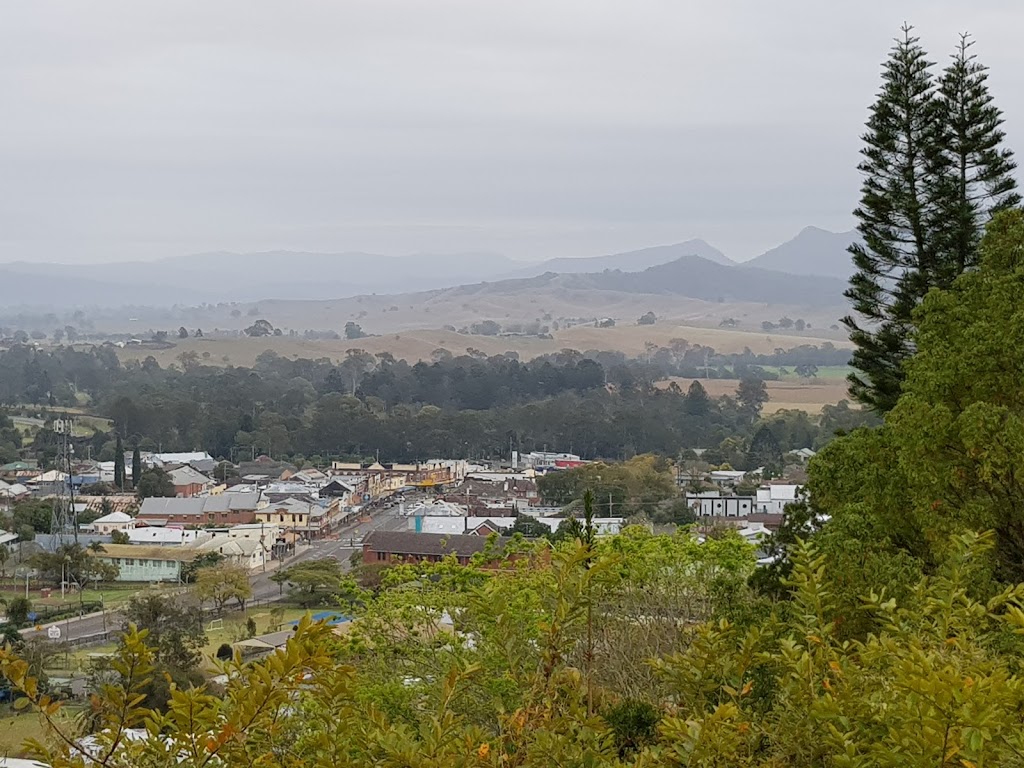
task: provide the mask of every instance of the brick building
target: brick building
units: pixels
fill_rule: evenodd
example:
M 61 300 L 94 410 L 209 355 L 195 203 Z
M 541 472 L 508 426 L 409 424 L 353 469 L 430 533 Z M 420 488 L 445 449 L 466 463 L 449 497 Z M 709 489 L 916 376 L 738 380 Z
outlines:
M 148 498 L 143 501 L 137 516 L 138 523 L 152 526 L 167 525 L 179 525 L 200 527 L 209 525 L 229 526 L 256 522 L 256 512 L 258 504 L 258 494 L 227 494 L 202 498 Z
M 490 539 L 486 536 L 458 534 L 435 534 L 404 531 L 387 531 L 377 530 L 371 532 L 363 541 L 363 563 L 382 563 L 438 562 L 450 555 L 454 554 L 460 564 L 468 564 L 473 556 L 484 551 Z M 507 537 L 499 537 L 496 543 L 498 552 L 512 539 Z

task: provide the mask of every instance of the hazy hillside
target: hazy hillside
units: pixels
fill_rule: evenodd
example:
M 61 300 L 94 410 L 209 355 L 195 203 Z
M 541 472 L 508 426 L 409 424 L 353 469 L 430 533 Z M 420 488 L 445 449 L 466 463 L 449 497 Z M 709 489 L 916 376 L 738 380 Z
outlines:
M 62 265 L 30 265 L 18 263 L 0 266 L 0 305 L 8 308 L 22 306 L 46 307 L 56 310 L 90 306 L 121 306 L 135 304 L 166 305 L 171 303 L 167 284 L 160 281 L 130 283 L 106 278 L 99 269 L 96 275 L 92 274 L 93 269 L 66 267 Z M 173 302 L 197 304 L 210 300 L 210 294 L 183 285 L 174 287 Z
M 248 254 L 221 252 L 190 255 L 156 261 L 90 265 L 31 264 L 19 261 L 2 267 L 24 277 L 26 284 L 35 285 L 38 279 L 52 280 L 51 288 L 43 292 L 0 294 L 6 300 L 27 304 L 43 303 L 47 299 L 63 305 L 115 304 L 173 304 L 233 301 L 253 301 L 266 298 L 321 299 L 364 293 L 397 293 L 446 287 L 460 282 L 490 279 L 521 264 L 496 254 L 421 254 L 399 257 L 359 253 L 334 254 L 274 251 Z M 81 279 L 107 288 L 87 294 L 78 289 Z
M 839 278 L 846 281 L 853 272 L 852 262 L 847 250 L 850 244 L 856 240 L 857 234 L 853 231 L 837 233 L 814 227 L 805 227 L 795 238 L 772 249 L 761 255 L 742 264 L 741 266 L 781 271 L 799 275 L 815 275 Z
M 520 269 L 509 277 L 540 275 L 549 272 L 565 274 L 619 270 L 625 272 L 635 272 L 673 261 L 685 256 L 698 256 L 721 265 L 731 265 L 735 263 L 719 250 L 699 238 L 671 245 L 658 246 L 603 256 L 584 258 L 556 258 Z
M 589 258 L 561 258 L 530 264 L 489 253 L 422 254 L 396 256 L 362 253 L 317 253 L 282 251 L 251 253 L 216 252 L 175 257 L 156 261 L 77 265 L 18 263 L 0 264 L 0 302 L 12 306 L 34 306 L 51 308 L 191 305 L 270 300 L 328 300 L 364 295 L 398 295 L 490 283 L 492 291 L 533 290 L 552 282 L 565 289 L 680 295 L 712 301 L 734 301 L 822 306 L 843 301 L 838 284 L 814 280 L 849 276 L 849 260 L 845 250 L 853 235 L 806 228 L 794 239 L 740 266 L 702 239 Z M 770 274 L 757 274 L 755 270 L 775 270 Z
M 640 272 L 607 271 L 595 273 L 561 274 L 550 272 L 537 277 L 506 280 L 480 285 L 461 286 L 450 291 L 451 295 L 490 293 L 532 295 L 540 291 L 557 288 L 576 291 L 599 291 L 659 295 L 669 294 L 715 302 L 748 302 L 778 305 L 829 306 L 842 304 L 845 282 L 834 278 L 789 274 L 761 269 L 727 267 L 697 256 L 685 256 L 668 263 L 651 267 Z

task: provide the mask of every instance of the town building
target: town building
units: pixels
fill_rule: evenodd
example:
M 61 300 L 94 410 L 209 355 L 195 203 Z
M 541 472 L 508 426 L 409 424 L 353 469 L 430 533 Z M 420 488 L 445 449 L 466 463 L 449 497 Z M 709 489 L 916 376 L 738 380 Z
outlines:
M 698 517 L 746 517 L 756 510 L 756 498 L 748 496 L 724 496 L 716 492 L 709 493 L 689 494 L 685 496 L 685 504 Z
M 178 525 L 173 526 L 151 526 L 137 527 L 127 532 L 129 543 L 137 545 L 168 546 L 183 546 L 193 544 L 213 535 L 204 530 L 194 528 L 188 529 Z
M 80 527 L 84 530 L 103 535 L 109 535 L 115 531 L 122 532 L 127 532 L 133 530 L 137 525 L 137 520 L 133 517 L 123 512 L 112 512 Z
M 158 453 L 147 453 L 140 456 L 143 464 L 149 467 L 168 468 L 179 465 L 187 465 L 203 473 L 212 472 L 216 465 L 215 459 L 206 452 L 186 452 L 166 453 L 160 452 Z M 126 466 L 131 467 L 131 454 L 126 454 Z
M 286 498 L 279 502 L 271 504 L 257 511 L 254 522 L 269 525 L 274 525 L 282 532 L 284 540 L 291 545 L 300 540 L 310 540 L 324 537 L 341 517 L 341 507 L 337 500 L 319 504 L 292 498 Z
M 756 503 L 756 512 L 764 514 L 782 514 L 786 506 L 796 501 L 800 492 L 800 486 L 792 484 L 778 484 L 774 483 L 757 488 Z
M 183 498 L 189 498 L 202 495 L 208 492 L 215 484 L 210 478 L 189 465 L 183 465 L 166 471 L 174 487 L 176 497 Z
M 363 542 L 363 563 L 386 563 L 437 562 L 453 554 L 460 564 L 468 564 L 473 556 L 483 552 L 488 547 L 489 537 L 470 535 L 419 533 L 406 531 L 388 531 L 376 530 L 369 533 Z M 499 537 L 496 543 L 498 552 L 512 539 Z
M 218 533 L 189 546 L 189 550 L 195 552 L 199 557 L 203 554 L 214 552 L 221 555 L 228 563 L 239 566 L 248 570 L 256 570 L 262 568 L 270 558 L 270 549 L 265 549 L 258 540 L 246 538 L 238 538 L 230 536 L 225 533 Z
M 129 544 L 103 544 L 100 550 L 87 550 L 88 554 L 100 560 L 116 565 L 120 571 L 116 580 L 120 582 L 142 582 L 146 583 L 165 582 L 181 582 L 183 565 L 195 559 L 198 553 L 194 549 L 176 547 L 144 546 Z
M 147 525 L 179 525 L 199 527 L 236 525 L 256 522 L 256 512 L 260 505 L 259 495 L 255 493 L 226 493 L 218 496 L 183 498 L 148 498 L 143 501 L 137 516 L 138 521 Z

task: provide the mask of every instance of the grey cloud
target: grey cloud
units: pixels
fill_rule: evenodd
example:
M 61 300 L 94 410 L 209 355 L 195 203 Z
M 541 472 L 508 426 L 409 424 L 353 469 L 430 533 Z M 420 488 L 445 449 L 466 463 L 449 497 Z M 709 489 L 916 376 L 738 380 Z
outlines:
M 1024 70 L 1015 51 L 1024 13 L 1017 2 L 988 1 L 982 10 L 951 2 L 782 3 L 564 0 L 507 3 L 434 0 L 281 3 L 262 0 L 156 3 L 122 0 L 81 3 L 9 0 L 0 29 L 0 259 L 88 261 L 148 258 L 217 249 L 365 250 L 398 253 L 451 250 L 500 251 L 519 258 L 589 255 L 702 236 L 736 258 L 751 257 L 808 225 L 848 228 L 857 192 L 857 137 L 877 85 L 878 67 L 903 19 L 914 22 L 936 61 L 943 61 L 959 30 L 973 31 L 1007 121 L 1010 144 L 1024 151 Z

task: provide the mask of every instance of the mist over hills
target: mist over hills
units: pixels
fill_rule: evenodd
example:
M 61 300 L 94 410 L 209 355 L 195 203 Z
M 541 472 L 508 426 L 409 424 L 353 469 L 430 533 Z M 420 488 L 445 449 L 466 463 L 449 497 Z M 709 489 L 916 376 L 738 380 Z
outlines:
M 62 308 L 89 307 L 197 305 L 207 303 L 259 301 L 264 299 L 319 300 L 369 294 L 394 295 L 471 286 L 478 292 L 481 283 L 493 284 L 489 291 L 529 290 L 538 286 L 534 281 L 571 290 L 594 290 L 660 294 L 671 293 L 713 301 L 751 301 L 767 303 L 817 305 L 842 303 L 842 284 L 852 271 L 846 249 L 855 233 L 835 233 L 808 226 L 793 239 L 749 261 L 738 264 L 701 239 L 614 254 L 585 258 L 560 258 L 532 264 L 489 253 L 423 254 L 392 256 L 364 253 L 317 253 L 282 251 L 251 253 L 216 252 L 179 256 L 155 261 L 76 265 L 18 262 L 0 264 L 0 301 L 6 305 Z
M 846 249 L 859 238 L 855 231 L 837 233 L 811 226 L 805 228 L 794 238 L 742 264 L 742 266 L 806 275 L 815 275 L 839 278 L 847 281 L 853 271 L 852 261 Z
M 450 296 L 494 294 L 530 294 L 553 290 L 574 291 L 596 291 L 656 295 L 675 295 L 712 302 L 750 302 L 776 305 L 835 306 L 842 304 L 846 281 L 837 278 L 791 274 L 745 266 L 731 267 L 716 263 L 699 256 L 689 255 L 636 272 L 616 270 L 588 273 L 562 274 L 550 272 L 531 278 L 516 278 L 493 282 L 455 287 L 444 292 Z
M 731 266 L 736 264 L 719 250 L 699 238 L 671 245 L 657 246 L 605 256 L 582 258 L 560 258 L 552 259 L 520 269 L 517 273 L 509 276 L 534 276 L 550 272 L 565 274 L 596 272 L 608 269 L 626 272 L 637 272 L 687 256 L 698 256 L 715 263 Z

